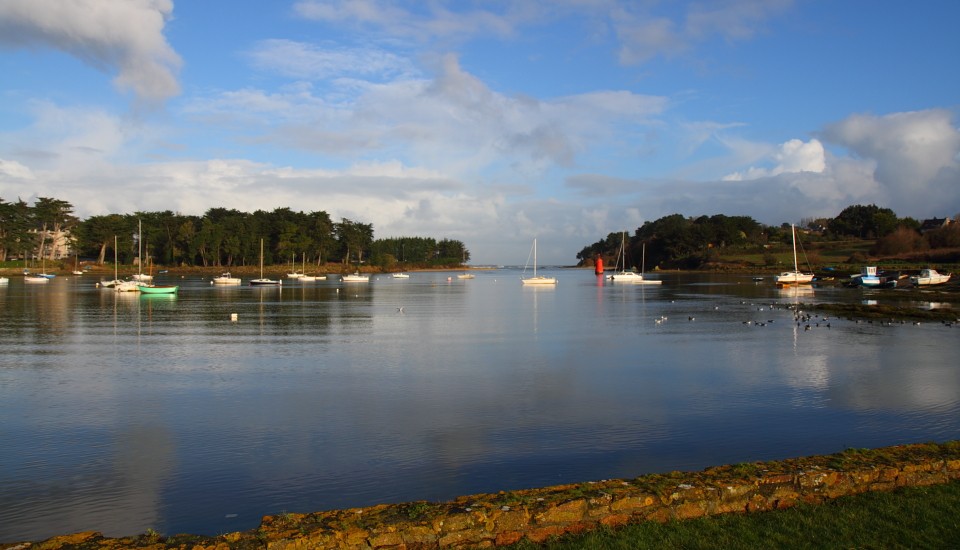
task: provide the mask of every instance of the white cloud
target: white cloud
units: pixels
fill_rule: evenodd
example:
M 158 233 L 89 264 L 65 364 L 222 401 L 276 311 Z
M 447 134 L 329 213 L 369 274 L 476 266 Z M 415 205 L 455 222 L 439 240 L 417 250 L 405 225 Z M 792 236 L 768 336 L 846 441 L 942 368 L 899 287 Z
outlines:
M 585 35 L 604 36 L 609 28 L 618 43 L 619 60 L 626 65 L 644 63 L 657 56 L 671 57 L 692 50 L 696 45 L 716 37 L 732 41 L 748 39 L 764 30 L 764 23 L 786 12 L 793 5 L 793 0 L 726 0 L 721 2 L 680 4 L 621 0 L 530 0 L 523 2 L 491 3 L 485 2 L 459 3 L 457 10 L 448 9 L 444 3 L 386 0 L 299 0 L 293 10 L 303 18 L 329 24 L 348 25 L 375 30 L 389 36 L 419 42 L 438 40 L 464 40 L 491 35 L 506 38 L 521 37 L 525 28 L 537 27 L 566 18 L 585 28 Z
M 534 6 L 510 5 L 501 14 L 485 9 L 462 9 L 458 11 L 449 10 L 441 3 L 401 2 L 382 0 L 301 0 L 294 5 L 295 12 L 303 18 L 341 25 L 345 24 L 377 28 L 389 35 L 419 41 L 441 38 L 451 38 L 463 39 L 483 34 L 511 35 L 519 22 L 532 20 L 539 11 Z
M 935 109 L 923 111 L 896 113 L 883 116 L 855 115 L 827 127 L 823 133 L 824 138 L 854 152 L 859 158 L 873 162 L 875 166 L 874 177 L 892 204 L 922 215 L 952 215 L 960 209 L 960 165 L 957 160 L 960 153 L 960 133 L 954 124 L 950 111 Z
M 407 58 L 385 50 L 370 47 L 360 48 L 325 48 L 312 44 L 289 40 L 273 39 L 258 42 L 249 54 L 254 66 L 261 70 L 273 72 L 296 79 L 317 80 L 349 76 L 384 79 L 408 78 L 420 73 Z
M 28 166 L 26 166 L 17 161 L 0 159 L 0 182 L 7 180 L 31 180 L 35 179 L 35 176 Z
M 960 151 L 960 131 L 953 125 L 951 112 L 940 109 L 892 114 L 884 116 L 855 115 L 827 127 L 823 134 L 825 138 L 852 151 L 862 158 L 874 159 L 877 164 L 877 179 L 886 185 L 909 192 L 921 191 L 942 176 L 944 172 L 955 173 L 957 169 L 957 156 Z
M 100 70 L 116 70 L 115 85 L 122 90 L 131 90 L 142 100 L 149 102 L 163 101 L 179 93 L 179 86 L 175 74 L 181 63 L 180 58 L 167 42 L 163 34 L 165 22 L 172 16 L 173 0 L 128 0 L 120 2 L 104 2 L 100 0 L 6 0 L 0 3 L 0 46 L 13 47 L 47 47 L 65 52 Z
M 797 139 L 793 139 L 780 145 L 780 147 L 768 155 L 770 160 L 776 164 L 771 168 L 765 168 L 752 166 L 742 172 L 736 172 L 723 177 L 725 181 L 749 180 L 789 173 L 811 172 L 820 173 L 824 171 L 826 167 L 825 153 L 822 143 L 816 139 L 811 139 L 808 143 Z
M 619 60 L 628 65 L 645 63 L 658 56 L 671 58 L 691 51 L 700 44 L 716 37 L 731 41 L 744 40 L 764 31 L 766 21 L 773 19 L 788 11 L 793 4 L 792 0 L 727 0 L 707 3 L 661 3 L 613 2 L 601 4 L 601 10 L 608 10 L 607 14 L 619 42 Z M 584 7 L 588 12 L 597 13 L 597 5 L 588 4 Z
M 649 124 L 668 107 L 666 98 L 621 91 L 600 91 L 545 100 L 502 95 L 462 68 L 456 56 L 448 55 L 442 59 L 435 79 L 399 79 L 381 84 L 352 80 L 345 84 L 349 89 L 327 91 L 323 98 L 304 88 L 270 94 L 259 90 L 242 90 L 191 103 L 186 112 L 201 119 L 244 129 L 245 136 L 255 136 L 259 142 L 346 158 L 387 155 L 416 166 L 433 166 L 445 173 L 464 176 L 493 169 L 511 177 L 535 178 L 553 165 L 572 166 L 582 151 L 613 141 L 618 129 Z

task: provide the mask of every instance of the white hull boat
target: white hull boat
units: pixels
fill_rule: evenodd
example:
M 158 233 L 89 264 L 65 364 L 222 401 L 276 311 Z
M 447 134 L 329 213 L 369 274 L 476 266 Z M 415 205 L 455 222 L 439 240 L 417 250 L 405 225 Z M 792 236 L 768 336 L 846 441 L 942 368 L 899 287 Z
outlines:
M 925 286 L 942 284 L 948 282 L 953 274 L 942 274 L 933 269 L 923 269 L 919 275 L 910 277 L 910 282 L 916 286 Z
M 794 270 L 785 272 L 782 273 L 775 278 L 777 284 L 803 284 L 812 283 L 815 274 L 810 273 L 803 273 L 799 271 L 798 267 L 796 249 L 796 242 L 795 227 L 791 223 L 791 229 L 793 245 L 793 250 Z
M 556 285 L 558 281 L 555 277 L 547 277 L 537 274 L 537 242 L 534 238 L 533 245 L 533 276 L 528 278 L 521 278 L 522 285 Z

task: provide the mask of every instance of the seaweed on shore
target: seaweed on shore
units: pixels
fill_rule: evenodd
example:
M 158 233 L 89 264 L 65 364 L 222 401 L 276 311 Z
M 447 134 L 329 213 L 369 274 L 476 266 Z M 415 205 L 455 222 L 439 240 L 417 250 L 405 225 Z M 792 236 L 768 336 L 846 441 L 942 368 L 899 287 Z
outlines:
M 902 320 L 921 320 L 938 321 L 948 323 L 958 322 L 960 318 L 960 311 L 953 309 L 920 310 L 914 307 L 905 307 L 877 304 L 822 303 L 823 304 L 804 304 L 802 309 L 830 312 L 839 317 L 858 318 L 867 319 L 897 321 Z

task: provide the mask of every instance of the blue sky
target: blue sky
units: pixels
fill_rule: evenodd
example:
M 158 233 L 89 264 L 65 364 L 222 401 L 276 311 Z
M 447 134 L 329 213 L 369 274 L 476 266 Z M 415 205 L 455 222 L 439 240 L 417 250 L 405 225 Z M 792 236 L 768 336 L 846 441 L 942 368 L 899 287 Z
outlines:
M 585 0 L 449 1 L 1 0 L 0 19 L 0 197 L 7 201 L 48 196 L 70 201 L 78 216 L 163 210 L 200 215 L 209 208 L 325 210 L 336 222 L 343 218 L 374 224 L 376 237 L 423 236 L 464 240 L 476 264 L 523 264 L 536 236 L 541 263 L 571 265 L 582 246 L 666 215 L 746 215 L 768 225 L 836 215 L 850 204 L 875 204 L 915 218 L 960 214 L 960 89 L 959 2 L 731 0 L 713 2 Z

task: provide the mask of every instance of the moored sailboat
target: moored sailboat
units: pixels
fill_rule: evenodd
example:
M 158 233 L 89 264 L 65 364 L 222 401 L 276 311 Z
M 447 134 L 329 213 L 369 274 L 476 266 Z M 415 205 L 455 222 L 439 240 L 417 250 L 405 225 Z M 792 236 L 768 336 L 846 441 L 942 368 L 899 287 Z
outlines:
M 282 281 L 264 278 L 263 273 L 263 240 L 261 237 L 260 250 L 260 277 L 257 279 L 253 279 L 248 283 L 252 286 L 278 286 L 282 284 Z
M 794 270 L 792 271 L 783 272 L 775 278 L 776 284 L 792 284 L 811 283 L 814 277 L 813 273 L 801 273 L 798 268 L 796 248 L 796 235 L 795 226 L 791 223 L 791 230 L 793 245 L 793 250 Z
M 548 277 L 537 274 L 537 241 L 535 237 L 533 244 L 533 276 L 528 278 L 521 278 L 522 285 L 556 285 L 558 280 L 554 277 Z

